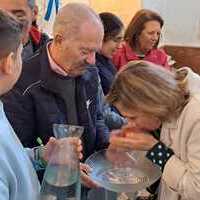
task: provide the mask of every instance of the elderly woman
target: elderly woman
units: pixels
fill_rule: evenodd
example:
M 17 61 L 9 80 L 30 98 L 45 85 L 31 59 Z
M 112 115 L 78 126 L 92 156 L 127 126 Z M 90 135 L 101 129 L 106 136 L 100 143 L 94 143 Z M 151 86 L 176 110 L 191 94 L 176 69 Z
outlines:
M 127 150 L 127 149 L 147 151 L 146 157 L 161 167 L 163 173 L 159 189 L 159 199 L 164 200 L 198 200 L 200 195 L 200 117 L 200 95 L 199 91 L 200 81 L 199 76 L 186 68 L 181 69 L 177 72 L 173 73 L 152 63 L 143 61 L 131 62 L 118 74 L 109 94 L 107 98 L 110 104 L 114 105 L 128 121 L 128 125 L 123 128 L 119 134 L 110 136 L 110 148 Z M 159 139 L 155 135 L 154 131 L 161 126 L 161 134 Z
M 160 38 L 161 32 L 164 22 L 160 15 L 150 10 L 144 9 L 138 11 L 132 19 L 125 32 L 125 38 L 124 36 L 125 43 L 121 46 L 113 57 L 113 62 L 118 70 L 124 65 L 128 63 L 127 62 L 135 60 L 141 60 L 141 59 L 149 61 L 162 66 L 169 69 L 169 66 L 167 60 L 167 54 L 162 50 L 157 48 Z

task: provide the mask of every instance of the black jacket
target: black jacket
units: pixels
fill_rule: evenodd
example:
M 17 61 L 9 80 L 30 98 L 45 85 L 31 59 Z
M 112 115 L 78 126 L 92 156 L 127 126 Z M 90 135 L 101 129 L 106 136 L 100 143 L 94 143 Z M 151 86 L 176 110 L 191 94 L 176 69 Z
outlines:
M 23 71 L 21 77 L 13 90 L 3 97 L 4 106 L 6 114 L 16 133 L 25 147 L 31 147 L 38 146 L 36 140 L 39 136 L 45 144 L 48 141 L 49 137 L 53 135 L 52 127 L 53 123 L 67 123 L 66 110 L 62 97 L 58 94 L 57 81 L 61 79 L 64 81 L 65 77 L 59 75 L 53 72 L 50 67 L 47 55 L 46 47 L 44 47 L 33 57 L 25 62 L 23 66 Z M 77 89 L 76 90 L 76 100 L 78 120 L 79 125 L 84 126 L 85 129 L 82 137 L 84 150 L 84 159 L 86 158 L 95 151 L 106 147 L 108 143 L 108 130 L 104 123 L 103 117 L 101 111 L 98 95 L 98 87 L 99 85 L 97 68 L 91 66 L 84 75 L 76 78 Z
M 37 42 L 35 41 L 34 40 L 31 36 L 31 34 L 28 42 L 23 48 L 22 57 L 22 58 L 24 61 L 30 58 L 31 57 L 45 45 L 50 39 L 48 35 L 44 33 L 41 33 L 41 37 L 39 43 L 35 43 Z

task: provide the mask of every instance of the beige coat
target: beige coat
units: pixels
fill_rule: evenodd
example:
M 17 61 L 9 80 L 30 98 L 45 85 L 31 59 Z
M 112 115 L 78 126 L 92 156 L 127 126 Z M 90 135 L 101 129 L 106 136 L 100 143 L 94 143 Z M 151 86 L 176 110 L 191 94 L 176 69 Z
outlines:
M 161 136 L 161 140 L 168 146 L 173 149 L 175 154 L 169 159 L 165 166 L 162 177 L 160 191 L 159 200 L 200 200 L 200 93 L 198 95 L 198 87 L 200 92 L 200 81 L 195 74 L 196 81 L 191 78 L 194 74 L 190 71 L 188 78 L 189 82 L 189 89 L 191 92 L 191 97 L 189 102 L 184 109 L 181 114 L 178 120 L 170 123 L 164 123 L 162 127 Z M 189 79 L 193 80 L 196 83 L 192 83 Z M 191 86 L 194 85 L 195 87 Z

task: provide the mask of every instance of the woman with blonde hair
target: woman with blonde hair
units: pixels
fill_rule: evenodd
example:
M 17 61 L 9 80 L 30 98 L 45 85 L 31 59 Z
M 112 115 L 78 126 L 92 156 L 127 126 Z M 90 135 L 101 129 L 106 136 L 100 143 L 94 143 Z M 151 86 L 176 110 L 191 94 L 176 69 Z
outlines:
M 107 97 L 108 102 L 116 107 L 123 116 L 127 118 L 128 124 L 121 130 L 120 134 L 112 135 L 110 139 L 110 148 L 121 149 L 143 150 L 147 152 L 146 157 L 159 166 L 163 172 L 159 189 L 159 199 L 164 200 L 195 200 L 199 199 L 200 191 L 200 117 L 200 94 L 197 85 L 200 86 L 200 80 L 199 76 L 187 68 L 180 69 L 178 72 L 173 73 L 156 65 L 149 62 L 141 61 L 128 63 L 126 67 L 119 72 Z M 154 131 L 161 126 L 161 131 L 160 138 L 155 136 Z M 193 83 L 190 82 L 195 79 Z

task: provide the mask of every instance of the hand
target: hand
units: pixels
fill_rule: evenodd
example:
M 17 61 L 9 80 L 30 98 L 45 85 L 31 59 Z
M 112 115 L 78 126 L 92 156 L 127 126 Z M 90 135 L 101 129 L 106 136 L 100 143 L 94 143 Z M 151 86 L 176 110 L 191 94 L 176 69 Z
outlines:
M 93 181 L 91 179 L 88 175 L 88 173 L 90 173 L 92 169 L 91 170 L 90 166 L 82 163 L 80 163 L 81 177 L 81 181 L 83 185 L 89 188 L 98 188 L 98 185 Z
M 117 134 L 111 134 L 110 140 L 110 144 L 109 148 L 117 149 L 132 150 L 140 150 L 147 151 L 153 147 L 158 141 L 150 134 L 149 133 L 135 132 L 130 129 L 132 128 L 126 128 L 121 130 L 121 133 Z
M 48 142 L 43 148 L 42 153 L 42 159 L 43 159 L 48 162 L 51 158 L 52 160 L 52 153 L 55 152 L 59 152 L 63 151 L 65 153 L 66 151 L 66 159 L 62 159 L 62 163 L 63 161 L 64 163 L 67 158 L 67 151 L 69 144 L 73 146 L 75 151 L 80 159 L 82 159 L 82 152 L 81 154 L 82 149 L 81 140 L 77 138 L 73 137 L 64 138 L 60 139 L 56 139 L 53 137 L 51 137 Z M 61 164 L 60 161 L 60 157 L 59 160 L 59 164 Z M 55 160 L 57 160 L 56 157 Z

